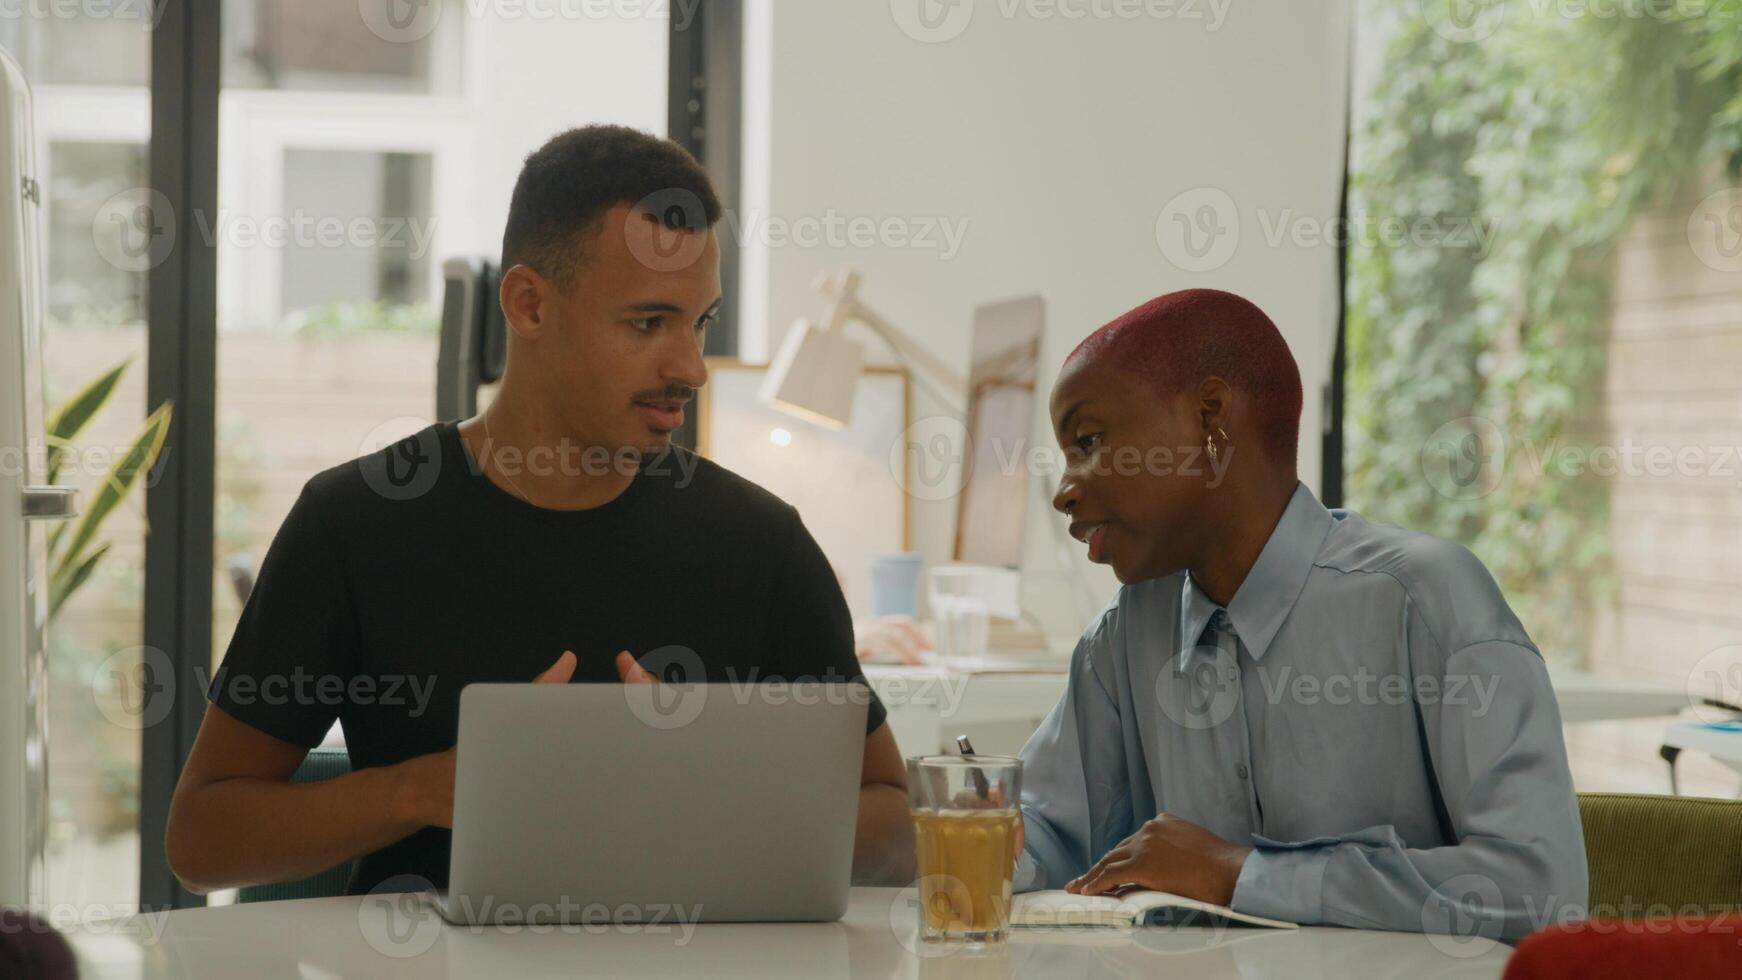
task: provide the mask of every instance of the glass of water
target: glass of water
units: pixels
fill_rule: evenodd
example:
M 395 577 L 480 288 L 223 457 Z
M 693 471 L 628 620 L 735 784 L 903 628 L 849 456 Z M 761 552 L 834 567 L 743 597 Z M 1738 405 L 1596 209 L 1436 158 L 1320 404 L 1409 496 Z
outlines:
M 934 622 L 934 644 L 938 656 L 947 666 L 976 667 L 982 663 L 988 644 L 990 607 L 977 569 L 969 567 L 942 567 L 931 569 L 928 598 Z

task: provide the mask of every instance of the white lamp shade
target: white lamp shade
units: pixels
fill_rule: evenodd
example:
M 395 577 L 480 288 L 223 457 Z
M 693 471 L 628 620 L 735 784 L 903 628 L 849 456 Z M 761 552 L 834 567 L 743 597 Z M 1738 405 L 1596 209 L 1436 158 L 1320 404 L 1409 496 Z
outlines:
M 770 366 L 760 392 L 761 400 L 792 415 L 832 429 L 843 429 L 849 422 L 856 384 L 862 369 L 864 353 L 861 344 L 844 336 L 844 331 L 828 331 L 801 317 L 790 328 Z

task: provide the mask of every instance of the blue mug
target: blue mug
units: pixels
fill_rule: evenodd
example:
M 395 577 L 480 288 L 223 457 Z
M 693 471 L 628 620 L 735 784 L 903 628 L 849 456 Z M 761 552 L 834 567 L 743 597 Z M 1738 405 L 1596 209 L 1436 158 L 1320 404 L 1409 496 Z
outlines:
M 915 551 L 874 557 L 868 563 L 870 582 L 870 612 L 872 616 L 901 615 L 916 617 L 917 612 L 922 561 L 920 554 Z

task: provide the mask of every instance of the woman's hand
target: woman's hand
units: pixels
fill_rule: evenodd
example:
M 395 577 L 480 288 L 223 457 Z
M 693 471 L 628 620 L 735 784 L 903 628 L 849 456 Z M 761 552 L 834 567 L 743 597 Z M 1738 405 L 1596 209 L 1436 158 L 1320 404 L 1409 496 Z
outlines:
M 1083 875 L 1066 884 L 1066 891 L 1088 895 L 1105 894 L 1128 884 L 1225 906 L 1230 905 L 1244 860 L 1253 848 L 1234 844 L 1189 821 L 1165 813 L 1145 823 L 1138 831 L 1114 847 Z

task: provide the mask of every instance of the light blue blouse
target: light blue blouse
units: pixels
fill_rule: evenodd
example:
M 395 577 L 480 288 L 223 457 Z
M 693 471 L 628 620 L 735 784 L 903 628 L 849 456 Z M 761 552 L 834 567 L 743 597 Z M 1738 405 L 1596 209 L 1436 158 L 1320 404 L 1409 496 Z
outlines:
M 1254 849 L 1242 867 L 1232 904 L 1237 910 L 1309 924 L 1471 934 L 1514 940 L 1543 925 L 1583 915 L 1588 883 L 1582 832 L 1556 703 L 1542 659 L 1482 563 L 1460 545 L 1327 509 L 1300 485 L 1259 557 L 1225 611 L 1196 590 L 1185 572 L 1124 587 L 1082 637 L 1073 655 L 1067 692 L 1022 751 L 1026 846 L 1017 868 L 1016 889 L 1061 888 L 1145 822 L 1165 811 Z

